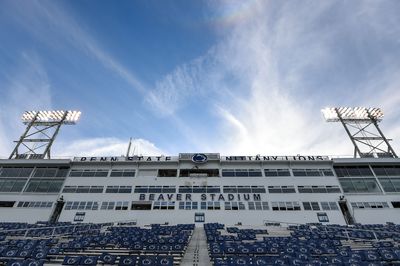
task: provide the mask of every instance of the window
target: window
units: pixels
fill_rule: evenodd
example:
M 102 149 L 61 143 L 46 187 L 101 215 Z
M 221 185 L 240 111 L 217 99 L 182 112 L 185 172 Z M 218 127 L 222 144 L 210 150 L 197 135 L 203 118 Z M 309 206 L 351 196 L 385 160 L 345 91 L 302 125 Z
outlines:
M 176 193 L 176 187 L 174 186 L 136 186 L 134 190 L 134 193 Z
M 131 193 L 132 191 L 132 186 L 107 186 L 106 191 L 106 193 Z
M 0 177 L 29 177 L 31 174 L 33 170 L 33 167 L 2 167 L 4 168 L 0 169 Z
M 69 169 L 69 167 L 37 167 L 34 172 L 33 177 L 47 177 L 45 178 L 52 177 L 66 177 L 68 173 Z
M 28 183 L 25 192 L 40 193 L 59 193 L 63 184 L 64 180 L 45 179 L 41 179 L 37 178 L 39 179 L 31 179 Z
M 16 201 L 0 201 L 0 208 L 10 208 L 14 206 L 15 202 Z
M 64 207 L 65 210 L 78 210 L 76 209 L 84 210 L 82 209 L 89 210 L 98 210 L 99 207 L 98 202 L 94 202 L 90 201 L 86 202 L 86 201 L 79 202 L 75 201 L 74 202 L 70 201 L 67 201 Z
M 171 210 L 175 209 L 175 201 L 167 202 L 169 201 L 156 201 L 154 202 L 153 203 L 153 209 L 167 210 Z
M 376 182 L 375 179 L 371 178 L 364 179 L 362 178 L 341 178 L 343 179 L 339 179 L 339 181 L 341 185 L 344 192 L 345 193 L 380 193 L 381 191 Z
M 339 186 L 298 186 L 298 189 L 299 193 L 341 193 Z
M 62 193 L 102 193 L 103 191 L 103 186 L 64 186 Z
M 289 169 L 264 169 L 265 176 L 291 176 L 290 171 Z
M 131 206 L 131 210 L 149 210 L 153 209 L 150 207 L 152 206 L 151 202 L 132 202 Z
M 322 211 L 323 210 L 338 210 L 338 207 L 336 202 L 321 202 Z
M 202 204 L 200 205 L 201 209 L 206 210 L 219 210 L 221 209 L 220 202 L 211 202 L 213 201 L 205 202 L 205 201 L 200 203 Z
M 318 221 L 321 222 L 329 222 L 329 219 L 327 213 L 317 213 Z
M 0 192 L 21 192 L 27 180 L 28 179 L 6 178 L 1 178 L 0 181 Z
M 190 202 L 179 202 L 179 209 L 191 210 L 193 209 L 197 210 L 198 208 L 198 202 L 192 202 L 188 201 Z
M 128 210 L 128 201 L 119 201 L 116 203 L 116 207 L 115 210 Z
M 176 177 L 177 175 L 177 169 L 159 169 L 158 171 L 158 175 L 156 176 L 161 177 Z
M 304 211 L 305 210 L 320 210 L 320 208 L 318 202 L 303 202 Z
M 268 189 L 269 193 L 296 193 L 294 186 L 268 186 Z
M 72 169 L 69 175 L 71 177 L 107 177 L 108 175 L 109 170 L 105 169 Z
M 218 186 L 179 186 L 179 193 L 220 193 L 220 187 Z
M 364 209 L 365 208 L 389 208 L 389 204 L 388 206 L 387 202 L 351 202 L 351 206 L 354 208 Z
M 74 221 L 76 222 L 80 222 L 84 221 L 85 213 L 86 212 L 78 212 L 75 214 Z
M 378 178 L 379 181 L 382 186 L 383 190 L 386 192 L 400 192 L 400 178 Z
M 373 176 L 373 174 L 369 167 L 370 166 L 334 166 L 334 169 L 338 177 L 362 177 Z
M 115 206 L 115 202 L 102 202 L 101 208 L 99 209 L 104 210 L 113 210 Z
M 219 177 L 219 169 L 181 169 L 180 172 L 179 176 L 182 177 Z
M 135 177 L 135 170 L 133 169 L 112 169 L 110 175 L 110 177 Z
M 372 166 L 372 168 L 376 176 L 400 176 L 400 166 Z
M 393 207 L 394 208 L 400 208 L 400 201 L 393 201 L 391 202 Z
M 259 169 L 222 169 L 222 176 L 225 177 L 261 177 L 262 175 L 261 170 Z
M 334 176 L 334 175 L 331 169 L 292 169 L 294 177 L 295 176 Z
M 264 186 L 223 186 L 223 193 L 266 193 L 266 190 Z M 219 190 L 218 192 L 215 193 L 219 193 Z M 211 193 L 209 192 L 208 192 L 206 193 Z
M 272 210 L 275 211 L 301 211 L 299 202 L 273 202 L 271 203 L 272 207 Z
M 54 205 L 53 204 L 52 202 L 33 202 L 19 201 L 17 207 L 20 208 L 50 208 Z
M 269 210 L 269 207 L 268 202 L 248 202 L 248 209 L 251 210 Z

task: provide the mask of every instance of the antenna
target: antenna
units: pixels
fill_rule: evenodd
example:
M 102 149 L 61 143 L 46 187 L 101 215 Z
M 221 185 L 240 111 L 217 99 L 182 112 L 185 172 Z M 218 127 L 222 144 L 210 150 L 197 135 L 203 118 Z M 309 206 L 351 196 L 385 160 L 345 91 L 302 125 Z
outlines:
M 132 137 L 130 137 L 129 144 L 127 150 L 126 157 L 129 157 L 131 147 L 132 141 Z
M 321 110 L 326 121 L 329 122 L 341 122 L 352 142 L 354 146 L 354 158 L 358 156 L 362 158 L 373 157 L 382 157 L 397 158 L 396 154 L 389 142 L 392 139 L 387 139 L 377 124 L 382 121 L 384 114 L 380 108 L 374 108 L 356 107 L 352 108 L 348 107 L 339 107 L 337 108 L 325 108 Z
M 26 128 L 19 140 L 15 141 L 17 144 L 8 159 L 42 159 L 46 157 L 50 160 L 50 149 L 60 129 L 61 125 L 74 125 L 79 120 L 81 113 L 80 111 L 25 111 L 22 116 L 22 121 L 26 126 Z

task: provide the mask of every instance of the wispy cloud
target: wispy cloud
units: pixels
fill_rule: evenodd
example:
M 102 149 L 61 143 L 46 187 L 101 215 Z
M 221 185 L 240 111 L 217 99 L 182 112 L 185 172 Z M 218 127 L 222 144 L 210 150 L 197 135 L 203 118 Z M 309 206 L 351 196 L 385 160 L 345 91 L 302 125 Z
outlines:
M 278 2 L 274 1 L 247 1 L 255 8 L 245 8 L 253 11 L 249 15 L 235 16 L 241 20 L 236 23 L 230 18 L 230 23 L 221 31 L 222 40 L 203 57 L 178 68 L 158 83 L 155 90 L 149 94 L 149 100 L 160 109 L 169 109 L 170 115 L 186 106 L 198 92 L 199 88 L 208 98 L 207 107 L 215 110 L 220 119 L 216 131 L 225 138 L 213 138 L 205 140 L 215 150 L 225 153 L 267 153 L 272 154 L 297 153 L 352 154 L 352 147 L 340 125 L 325 124 L 320 114 L 320 109 L 327 106 L 353 106 L 366 105 L 399 110 L 396 83 L 398 79 L 400 53 L 393 48 L 399 46 L 400 19 L 395 10 L 396 2 L 365 2 L 347 3 L 328 1 Z M 215 7 L 223 20 L 231 2 L 220 2 Z M 386 127 L 389 132 L 398 132 L 398 123 Z M 400 147 L 399 142 L 395 142 L 395 146 Z M 192 122 L 186 121 L 189 128 Z
M 42 65 L 39 57 L 34 53 L 24 52 L 16 59 L 17 63 L 15 69 L 10 68 L 7 76 L 3 82 L 4 89 L 0 94 L 0 154 L 5 157 L 11 153 L 13 141 L 18 139 L 20 134 L 22 134 L 23 126 L 20 122 L 21 110 L 26 110 L 51 109 L 51 86 L 46 72 Z
M 128 142 L 120 139 L 114 138 L 93 138 L 89 139 L 83 139 L 77 140 L 67 144 L 60 143 L 56 147 L 56 152 L 57 156 L 115 156 L 126 155 L 128 147 Z M 133 139 L 131 145 L 130 154 L 141 155 L 162 155 L 166 153 L 158 148 L 152 143 L 144 139 Z
M 40 1 L 34 0 L 22 4 L 18 1 L 7 2 L 13 7 L 10 9 L 14 11 L 14 19 L 29 32 L 37 36 L 40 41 L 45 42 L 51 46 L 61 46 L 65 43 L 73 46 L 81 50 L 91 57 L 97 60 L 106 68 L 110 70 L 121 78 L 130 85 L 132 89 L 140 93 L 145 93 L 146 87 L 140 79 L 130 70 L 124 66 L 116 59 L 103 49 L 84 25 L 80 24 L 72 15 L 65 11 L 61 2 L 47 1 Z

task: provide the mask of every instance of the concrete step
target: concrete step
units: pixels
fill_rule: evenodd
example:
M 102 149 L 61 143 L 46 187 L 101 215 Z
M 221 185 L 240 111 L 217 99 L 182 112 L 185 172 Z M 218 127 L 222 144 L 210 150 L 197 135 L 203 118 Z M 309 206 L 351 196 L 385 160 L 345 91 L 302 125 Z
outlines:
M 211 261 L 208 254 L 206 238 L 205 232 L 202 227 L 196 227 L 185 254 L 181 262 L 181 266 L 207 266 L 211 265 Z

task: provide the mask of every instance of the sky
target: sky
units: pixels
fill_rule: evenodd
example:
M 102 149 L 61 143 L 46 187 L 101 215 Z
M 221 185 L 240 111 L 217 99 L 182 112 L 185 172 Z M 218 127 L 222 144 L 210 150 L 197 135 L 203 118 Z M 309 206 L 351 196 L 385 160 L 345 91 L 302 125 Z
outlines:
M 25 126 L 19 120 L 25 110 L 82 110 L 82 117 L 76 125 L 63 127 L 52 149 L 52 156 L 116 156 L 125 154 L 131 137 L 135 154 L 152 155 L 176 155 L 182 152 L 215 152 L 225 155 L 353 155 L 353 147 L 341 125 L 324 121 L 320 111 L 324 107 L 347 106 L 381 107 L 386 115 L 380 126 L 387 137 L 393 139 L 392 147 L 400 154 L 400 12 L 400 0 L 333 1 L 270 1 L 266 0 L 200 1 L 171 0 L 99 1 L 45 1 L 1 0 L 0 5 L 0 158 L 8 157 Z

